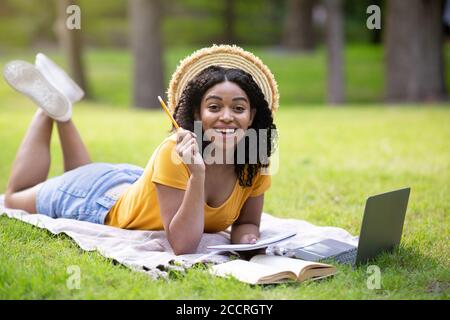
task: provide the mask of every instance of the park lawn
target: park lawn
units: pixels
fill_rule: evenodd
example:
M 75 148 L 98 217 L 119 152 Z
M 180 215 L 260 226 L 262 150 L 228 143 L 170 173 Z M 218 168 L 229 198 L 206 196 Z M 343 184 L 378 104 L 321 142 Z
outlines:
M 449 106 L 403 106 L 361 105 L 362 101 L 382 101 L 383 53 L 381 47 L 351 45 L 346 48 L 347 106 L 333 109 L 321 106 L 325 96 L 325 55 L 322 48 L 312 55 L 291 54 L 274 50 L 254 50 L 272 69 L 278 81 L 281 94 L 281 108 L 275 119 L 280 130 L 279 169 L 266 196 L 264 210 L 277 216 L 303 219 L 318 225 L 330 225 L 345 228 L 353 234 L 358 234 L 365 200 L 369 195 L 407 186 L 412 188 L 401 247 L 394 255 L 382 255 L 374 263 L 381 268 L 381 290 L 368 290 L 367 265 L 354 270 L 345 266 L 338 266 L 340 274 L 329 280 L 301 284 L 253 287 L 231 280 L 213 278 L 202 270 L 191 270 L 182 276 L 174 274 L 170 280 L 153 281 L 147 275 L 132 271 L 92 252 L 83 252 L 67 237 L 54 235 L 21 222 L 0 216 L 0 299 L 209 299 L 284 299 L 449 298 L 450 282 L 449 243 L 448 234 L 449 226 L 450 130 L 448 126 L 450 115 Z M 144 166 L 156 146 L 167 134 L 170 124 L 161 111 L 129 110 L 131 58 L 127 51 L 95 49 L 87 52 L 86 61 L 94 102 L 76 104 L 74 119 L 95 161 L 132 163 Z M 0 193 L 4 192 L 14 156 L 35 109 L 31 102 L 16 93 L 0 80 Z M 170 49 L 165 58 L 166 74 L 171 74 L 180 58 L 191 52 L 193 48 Z M 55 134 L 52 144 L 52 161 L 50 176 L 62 173 L 61 152 Z M 67 268 L 73 265 L 79 266 L 81 271 L 81 290 L 69 290 L 66 285 L 69 275 Z M 33 61 L 34 52 L 17 51 L 0 55 L 0 65 L 13 58 Z M 63 58 L 49 51 L 45 51 L 60 64 Z M 446 46 L 446 60 L 450 61 L 450 50 Z
M 215 278 L 200 268 L 189 271 L 185 274 L 172 274 L 169 280 L 153 280 L 146 275 L 118 265 L 94 252 L 83 252 L 69 237 L 52 235 L 48 232 L 4 216 L 0 218 L 0 299 L 398 299 L 448 299 L 450 290 L 449 235 L 450 127 L 450 108 L 442 106 L 371 106 L 321 107 L 309 108 L 281 107 L 275 121 L 280 129 L 279 152 L 279 170 L 273 177 L 272 188 L 266 193 L 264 211 L 280 217 L 303 219 L 317 225 L 341 227 L 356 235 L 359 231 L 365 200 L 370 195 L 408 186 L 412 188 L 401 247 L 393 254 L 384 254 L 374 261 L 381 271 L 381 289 L 369 290 L 367 284 L 369 274 L 365 265 L 355 269 L 338 264 L 339 273 L 335 277 L 318 282 L 270 286 L 250 286 L 231 279 Z M 74 120 L 95 161 L 126 162 L 144 166 L 157 145 L 167 134 L 170 122 L 161 111 L 144 111 L 113 107 L 104 104 L 82 102 L 74 108 Z M 35 109 L 31 102 L 15 93 L 7 94 L 5 89 L 0 105 L 0 193 L 4 192 L 14 155 Z M 81 289 L 69 290 L 65 282 L 69 279 L 68 266 L 80 266 L 81 274 Z M 58 174 L 62 171 L 60 148 L 55 134 L 52 144 L 53 161 L 50 176 Z

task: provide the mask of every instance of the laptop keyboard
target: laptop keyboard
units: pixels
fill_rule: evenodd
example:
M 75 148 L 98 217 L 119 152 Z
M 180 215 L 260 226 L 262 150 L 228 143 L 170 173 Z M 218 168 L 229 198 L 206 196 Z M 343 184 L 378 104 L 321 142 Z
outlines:
M 355 264 L 356 260 L 357 250 L 357 248 L 355 248 L 337 255 L 326 259 L 331 259 L 335 260 L 340 263 L 345 264 Z

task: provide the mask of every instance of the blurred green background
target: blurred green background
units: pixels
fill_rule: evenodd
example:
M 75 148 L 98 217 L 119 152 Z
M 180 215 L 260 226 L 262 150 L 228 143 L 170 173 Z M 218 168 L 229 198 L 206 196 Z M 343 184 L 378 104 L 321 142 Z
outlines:
M 328 55 L 326 29 L 327 10 L 326 1 L 306 0 L 262 0 L 240 1 L 170 0 L 160 2 L 158 12 L 161 17 L 160 26 L 161 42 L 155 41 L 154 45 L 160 45 L 162 51 L 161 62 L 164 66 L 162 84 L 158 88 L 166 88 L 179 60 L 195 50 L 213 43 L 234 43 L 254 52 L 271 68 L 279 84 L 281 96 L 281 106 L 294 105 L 299 106 L 322 105 L 327 103 L 327 77 L 330 73 L 327 63 Z M 130 36 L 132 32 L 130 12 L 131 1 L 124 0 L 108 1 L 78 0 L 67 3 L 76 3 L 81 9 L 81 34 L 83 47 L 80 51 L 80 59 L 84 62 L 83 69 L 91 99 L 117 106 L 126 106 L 140 104 L 133 100 L 133 81 L 133 65 L 138 59 L 132 53 Z M 386 102 L 387 71 L 386 42 L 388 1 L 354 0 L 340 1 L 343 18 L 342 77 L 344 102 L 349 104 Z M 31 1 L 27 0 L 1 0 L 0 5 L 0 59 L 5 60 L 17 58 L 33 61 L 36 52 L 43 52 L 47 54 L 74 74 L 67 57 L 59 42 L 55 26 L 58 14 L 56 0 Z M 286 35 L 289 6 L 291 2 L 308 3 L 313 7 L 308 10 L 312 20 L 311 25 L 313 44 L 306 48 L 298 45 L 288 45 Z M 450 47 L 447 38 L 443 38 L 442 45 L 444 63 L 438 66 L 443 68 L 445 92 L 437 97 L 404 100 L 408 102 L 425 102 L 447 101 L 446 93 L 450 87 L 449 72 Z M 369 15 L 366 10 L 370 4 L 377 4 L 381 10 L 381 30 L 370 30 L 365 26 Z M 232 35 L 227 34 L 226 9 L 230 2 L 233 10 Z M 150 47 L 154 41 L 150 35 L 143 39 Z M 418 37 L 416 30 L 410 30 L 410 38 Z M 437 1 L 443 7 L 444 1 Z M 442 22 L 442 32 L 444 36 L 444 26 Z M 151 107 L 160 107 L 152 103 Z
M 162 2 L 164 18 L 162 29 L 164 45 L 169 46 L 199 46 L 208 45 L 221 37 L 224 29 L 222 18 L 226 1 L 190 0 L 170 0 Z M 19 47 L 40 46 L 52 44 L 57 40 L 52 29 L 57 15 L 56 10 L 55 0 L 42 0 L 38 1 L 22 0 L 1 0 L 0 5 L 0 12 L 1 16 L 0 25 L 0 43 L 3 48 L 13 46 Z M 283 20 L 286 14 L 287 0 L 252 0 L 250 1 L 235 1 L 234 6 L 236 21 L 236 32 L 239 42 L 252 46 L 275 46 L 279 44 L 283 30 Z M 127 12 L 128 0 L 99 1 L 80 0 L 76 2 L 82 10 L 82 30 L 87 44 L 96 46 L 119 47 L 126 47 L 129 39 L 129 26 L 127 18 Z M 365 27 L 367 17 L 366 10 L 367 6 L 371 4 L 383 5 L 381 1 L 361 0 L 344 1 L 346 39 L 350 42 L 371 42 L 374 37 L 373 32 Z

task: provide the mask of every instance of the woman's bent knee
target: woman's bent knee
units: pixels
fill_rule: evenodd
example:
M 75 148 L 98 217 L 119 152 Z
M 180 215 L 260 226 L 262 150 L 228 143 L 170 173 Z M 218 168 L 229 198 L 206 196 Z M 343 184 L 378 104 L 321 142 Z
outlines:
M 5 207 L 10 208 L 14 208 L 12 207 L 13 203 L 11 197 L 11 193 L 7 193 L 9 192 L 5 193 L 4 198 L 4 203 Z
M 19 209 L 24 210 L 30 213 L 37 213 L 36 206 L 36 196 L 39 189 L 40 185 L 33 186 L 34 187 L 17 192 L 6 192 L 4 200 L 5 207 L 13 209 Z

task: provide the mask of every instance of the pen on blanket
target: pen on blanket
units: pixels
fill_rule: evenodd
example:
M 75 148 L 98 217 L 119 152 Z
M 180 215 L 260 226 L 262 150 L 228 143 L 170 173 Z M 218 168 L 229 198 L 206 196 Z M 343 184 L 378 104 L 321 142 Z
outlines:
M 175 128 L 178 129 L 180 128 L 176 121 L 173 117 L 170 111 L 160 96 L 158 96 L 158 99 L 161 104 L 162 107 L 171 120 Z

